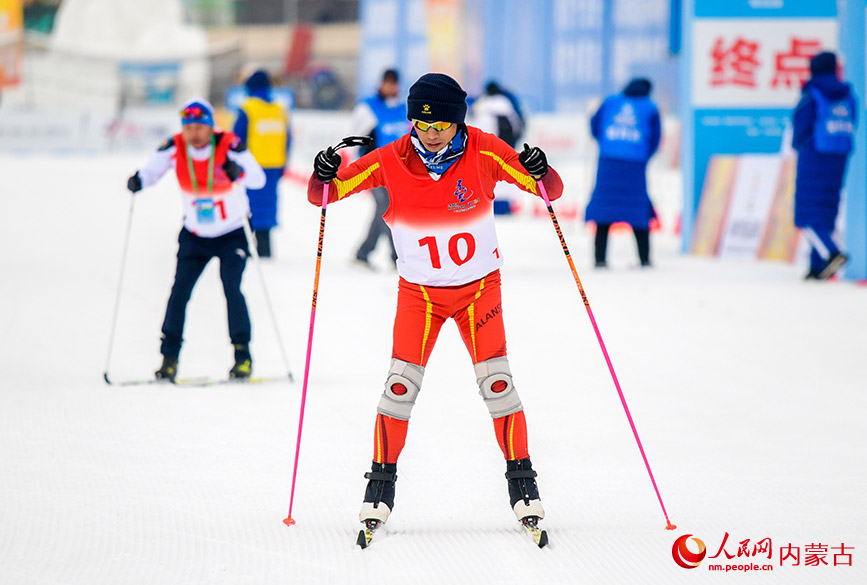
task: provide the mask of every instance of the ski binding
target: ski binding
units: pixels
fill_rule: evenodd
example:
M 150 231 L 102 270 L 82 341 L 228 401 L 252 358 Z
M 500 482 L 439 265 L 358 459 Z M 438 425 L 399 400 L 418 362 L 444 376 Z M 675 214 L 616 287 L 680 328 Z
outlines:
M 363 549 L 367 548 L 370 544 L 376 531 L 384 524 L 378 520 L 373 519 L 369 519 L 364 521 L 365 528 L 359 531 L 356 544 Z
M 548 543 L 548 536 L 546 530 L 538 528 L 538 524 L 539 518 L 535 516 L 529 516 L 521 520 L 522 525 L 527 532 L 533 539 L 536 544 L 539 548 L 545 547 Z

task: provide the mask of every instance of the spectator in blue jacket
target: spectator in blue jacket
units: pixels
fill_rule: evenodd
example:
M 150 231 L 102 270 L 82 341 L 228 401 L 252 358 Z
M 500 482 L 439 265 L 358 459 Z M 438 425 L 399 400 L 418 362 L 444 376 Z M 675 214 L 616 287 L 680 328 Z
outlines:
M 595 187 L 585 211 L 585 221 L 596 223 L 595 248 L 595 267 L 602 268 L 607 267 L 606 254 L 609 227 L 615 222 L 625 222 L 631 225 L 636 239 L 640 264 L 644 267 L 650 267 L 649 223 L 655 213 L 647 191 L 646 172 L 647 163 L 659 147 L 661 135 L 661 124 L 658 109 L 649 97 L 652 85 L 648 79 L 637 78 L 630 81 L 622 92 L 605 99 L 591 120 L 591 133 L 600 146 Z
M 351 121 L 352 134 L 371 137 L 374 141 L 367 147 L 362 147 L 355 154 L 359 157 L 375 149 L 391 143 L 410 131 L 411 127 L 406 117 L 406 103 L 399 98 L 399 72 L 394 69 L 388 69 L 383 74 L 377 93 L 359 101 L 353 109 Z M 364 240 L 356 252 L 355 263 L 373 270 L 369 257 L 380 239 L 386 239 L 390 247 L 392 263 L 396 263 L 397 257 L 391 233 L 383 217 L 389 207 L 389 194 L 385 187 L 376 187 L 372 192 L 376 207 Z
M 256 237 L 258 256 L 265 258 L 272 257 L 270 232 L 278 223 L 278 185 L 286 167 L 291 140 L 288 112 L 282 105 L 272 100 L 270 78 L 265 70 L 257 70 L 245 82 L 248 96 L 242 104 L 232 131 L 247 145 L 249 150 L 265 171 L 266 179 L 265 186 L 260 189 L 247 189 L 251 215 L 250 223 Z
M 857 108 L 850 85 L 838 79 L 836 55 L 830 52 L 823 52 L 815 56 L 810 63 L 811 77 L 803 87 L 802 96 L 793 114 L 793 146 L 798 152 L 795 194 L 794 224 L 802 229 L 811 247 L 810 266 L 806 279 L 828 279 L 849 260 L 832 238 L 838 212 L 841 189 L 845 175 L 848 158 L 852 150 Z

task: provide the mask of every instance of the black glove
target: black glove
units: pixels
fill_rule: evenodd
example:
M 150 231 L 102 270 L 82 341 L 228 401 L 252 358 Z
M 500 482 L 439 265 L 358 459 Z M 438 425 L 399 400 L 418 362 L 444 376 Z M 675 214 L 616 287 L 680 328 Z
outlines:
M 128 178 L 127 186 L 128 190 L 134 194 L 142 189 L 142 183 L 138 171 L 132 176 Z
M 243 168 L 234 161 L 228 158 L 221 167 L 229 179 L 233 182 L 239 178 L 243 172 Z
M 542 150 L 538 147 L 530 148 L 528 144 L 524 142 L 524 149 L 519 155 L 519 161 L 528 173 L 537 180 L 542 179 L 546 174 L 548 170 L 548 165 L 546 156 Z
M 336 177 L 341 162 L 341 158 L 332 147 L 328 148 L 318 153 L 315 158 L 314 165 L 314 172 L 317 178 L 326 183 L 331 181 Z

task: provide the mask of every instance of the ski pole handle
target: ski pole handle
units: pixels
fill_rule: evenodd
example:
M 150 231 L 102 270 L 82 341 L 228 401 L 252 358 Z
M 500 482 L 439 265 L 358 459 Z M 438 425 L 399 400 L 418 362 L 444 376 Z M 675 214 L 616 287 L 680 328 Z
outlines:
M 548 195 L 545 187 L 541 180 L 538 180 L 536 184 L 539 186 L 542 198 L 545 203 L 546 207 L 551 208 L 551 202 Z
M 333 147 L 335 153 L 341 149 L 346 148 L 362 146 L 369 146 L 373 140 L 371 136 L 350 136 L 342 139 L 338 144 Z M 325 184 L 323 191 L 323 199 L 321 207 L 322 207 L 323 211 L 327 208 L 328 190 L 329 182 Z

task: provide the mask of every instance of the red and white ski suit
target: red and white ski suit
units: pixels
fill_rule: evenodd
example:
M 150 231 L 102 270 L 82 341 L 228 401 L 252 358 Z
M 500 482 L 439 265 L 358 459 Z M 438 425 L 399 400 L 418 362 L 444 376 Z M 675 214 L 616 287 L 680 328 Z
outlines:
M 494 186 L 498 181 L 507 181 L 528 192 L 539 195 L 538 185 L 518 161 L 518 153 L 497 137 L 473 127 L 467 127 L 468 137 L 464 154 L 436 180 L 429 173 L 411 143 L 409 134 L 390 144 L 374 150 L 338 172 L 329 190 L 329 204 L 361 191 L 386 186 L 390 197 L 390 206 L 383 217 L 391 229 L 398 257 L 397 268 L 400 275 L 393 341 L 393 358 L 425 367 L 441 327 L 448 318 L 454 318 L 473 363 L 506 356 L 506 342 L 502 314 L 499 270 L 503 262 L 496 235 L 493 212 Z M 395 464 L 404 444 L 408 422 L 378 413 L 375 430 L 374 462 Z M 497 440 L 507 460 L 528 458 L 526 425 L 522 409 L 494 419 Z M 560 198 L 563 188 L 562 181 L 554 169 L 549 168 L 543 182 L 551 200 Z M 308 182 L 308 200 L 321 206 L 324 183 L 313 174 Z

